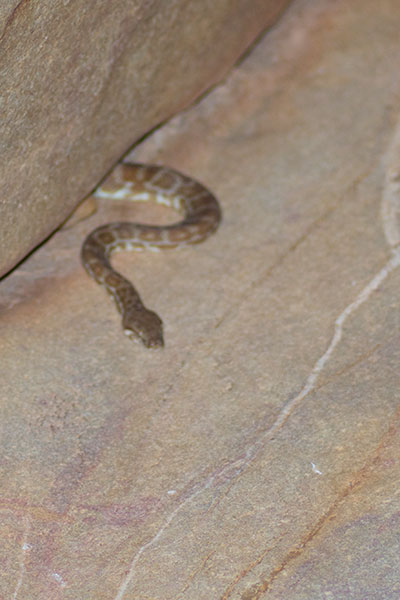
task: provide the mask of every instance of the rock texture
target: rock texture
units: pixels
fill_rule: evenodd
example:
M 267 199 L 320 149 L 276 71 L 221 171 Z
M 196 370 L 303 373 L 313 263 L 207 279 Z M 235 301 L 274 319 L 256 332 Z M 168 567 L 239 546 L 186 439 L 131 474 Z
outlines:
M 189 103 L 222 77 L 258 34 L 275 20 L 289 0 L 204 0 L 197 2 L 182 0 L 97 0 L 91 3 L 84 0 L 40 0 L 40 2 L 10 1 L 0 5 L 0 101 L 2 117 L 0 121 L 0 277 L 64 221 L 74 208 L 92 189 L 135 140 Z
M 78 256 L 83 236 L 98 223 L 121 218 L 160 220 L 172 217 L 158 209 L 104 204 L 93 218 L 56 234 L 3 282 L 0 327 L 1 410 L 0 597 L 15 600 L 395 600 L 399 599 L 400 298 L 400 78 L 400 9 L 397 0 L 297 0 L 226 81 L 196 105 L 158 130 L 135 151 L 134 159 L 167 163 L 200 179 L 220 197 L 225 219 L 218 233 L 201 245 L 176 253 L 120 253 L 114 264 L 135 282 L 148 306 L 158 311 L 165 321 L 166 349 L 155 353 L 132 343 L 121 333 L 119 316 L 107 295 L 82 271 Z

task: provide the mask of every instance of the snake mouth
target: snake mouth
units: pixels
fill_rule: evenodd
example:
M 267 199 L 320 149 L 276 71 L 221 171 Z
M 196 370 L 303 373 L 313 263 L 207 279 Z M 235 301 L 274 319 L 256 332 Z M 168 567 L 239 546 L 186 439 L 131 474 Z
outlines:
M 148 348 L 156 349 L 164 347 L 164 342 L 163 335 L 161 331 L 155 335 L 150 337 L 142 332 L 138 332 L 131 329 L 125 328 L 123 332 L 124 334 L 135 342 L 140 342 L 144 344 Z

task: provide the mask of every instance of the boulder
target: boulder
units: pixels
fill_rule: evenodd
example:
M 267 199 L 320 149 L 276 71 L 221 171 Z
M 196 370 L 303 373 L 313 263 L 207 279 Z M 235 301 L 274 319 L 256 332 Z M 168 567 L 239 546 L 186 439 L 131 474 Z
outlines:
M 192 102 L 223 77 L 260 32 L 274 21 L 290 0 L 228 0 L 193 2 L 182 0 L 123 0 L 87 2 L 83 0 L 42 0 L 35 3 L 13 1 L 0 8 L 1 35 L 0 58 L 0 100 L 3 114 L 0 125 L 0 183 L 0 276 L 4 274 L 60 225 L 130 146 L 147 132 Z

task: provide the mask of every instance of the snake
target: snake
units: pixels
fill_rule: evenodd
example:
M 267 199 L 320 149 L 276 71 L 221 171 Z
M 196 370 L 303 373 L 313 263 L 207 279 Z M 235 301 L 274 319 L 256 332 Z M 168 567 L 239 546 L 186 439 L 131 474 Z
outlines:
M 125 334 L 134 341 L 140 341 L 148 348 L 164 347 L 163 324 L 161 318 L 154 312 L 145 307 L 138 292 L 130 282 L 112 267 L 110 257 L 115 252 L 123 250 L 140 250 L 147 249 L 155 251 L 166 249 L 181 248 L 191 244 L 199 244 L 217 230 L 222 217 L 221 208 L 215 196 L 201 183 L 171 168 L 157 165 L 134 163 L 120 163 L 93 193 L 95 197 L 121 200 L 150 201 L 170 207 L 184 217 L 176 223 L 160 226 L 129 222 L 113 222 L 102 225 L 93 230 L 84 240 L 81 250 L 81 261 L 87 273 L 111 295 L 122 318 L 122 327 Z

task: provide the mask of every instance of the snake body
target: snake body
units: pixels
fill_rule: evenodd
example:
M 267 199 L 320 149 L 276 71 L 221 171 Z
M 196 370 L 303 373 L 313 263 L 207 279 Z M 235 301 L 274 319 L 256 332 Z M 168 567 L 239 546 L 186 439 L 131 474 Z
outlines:
M 113 298 L 121 315 L 124 333 L 133 339 L 140 339 L 146 347 L 159 347 L 164 345 L 162 322 L 158 315 L 144 306 L 138 293 L 131 283 L 114 269 L 110 262 L 110 256 L 116 251 L 148 248 L 154 250 L 177 248 L 202 242 L 217 229 L 221 219 L 221 212 L 218 202 L 211 192 L 198 182 L 170 168 L 151 165 L 122 163 L 118 165 L 111 174 L 97 190 L 94 195 L 101 198 L 126 199 L 137 201 L 145 201 L 152 200 L 159 204 L 167 205 L 183 215 L 183 219 L 175 224 L 163 226 L 156 226 L 125 222 L 115 222 L 100 226 L 89 234 L 82 245 L 81 254 L 82 263 L 89 275 L 102 285 Z

